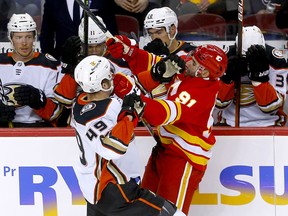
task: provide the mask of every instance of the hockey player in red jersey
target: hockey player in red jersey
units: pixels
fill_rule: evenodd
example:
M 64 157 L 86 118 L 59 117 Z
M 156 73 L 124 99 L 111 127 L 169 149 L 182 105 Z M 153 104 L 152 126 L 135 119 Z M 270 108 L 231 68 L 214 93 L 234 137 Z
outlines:
M 181 65 L 180 61 L 165 58 L 156 63 L 150 71 L 145 71 L 136 75 L 136 82 L 142 90 L 150 91 L 162 82 L 171 82 L 166 99 L 153 99 L 143 96 L 141 97 L 146 104 L 143 117 L 147 122 L 154 126 L 158 126 L 158 132 L 162 144 L 155 146 L 147 164 L 143 178 L 142 187 L 146 188 L 175 203 L 177 207 L 187 214 L 190 206 L 194 191 L 196 190 L 203 176 L 212 153 L 211 149 L 215 143 L 215 138 L 212 131 L 213 121 L 212 113 L 216 102 L 216 98 L 220 87 L 219 77 L 223 75 L 227 66 L 227 57 L 224 51 L 213 45 L 205 45 L 197 47 L 192 56 L 188 55 L 186 59 L 186 69 L 181 80 L 177 79 L 171 79 L 173 75 L 181 71 L 181 66 L 171 71 L 170 63 Z M 122 84 L 122 87 L 129 86 Z M 127 92 L 132 91 L 128 88 Z
M 197 48 L 192 55 L 192 59 L 186 62 L 186 71 L 182 80 L 171 85 L 168 91 L 167 100 L 154 100 L 144 97 L 142 98 L 146 105 L 143 117 L 153 126 L 158 126 L 158 132 L 163 146 L 157 150 L 150 158 L 143 177 L 142 187 L 147 188 L 173 202 L 186 214 L 188 214 L 194 191 L 197 189 L 206 169 L 208 161 L 212 154 L 211 149 L 216 141 L 212 131 L 213 119 L 212 114 L 215 104 L 217 94 L 219 90 L 219 79 L 225 71 L 227 64 L 227 57 L 223 50 L 213 45 L 204 45 Z
M 176 206 L 170 202 L 146 189 L 140 188 L 139 158 L 134 139 L 133 131 L 136 126 L 139 119 L 142 116 L 145 105 L 139 96 L 133 97 L 130 95 L 124 97 L 123 101 L 117 97 L 110 96 L 113 90 L 113 84 L 112 80 L 113 68 L 110 63 L 106 58 L 92 55 L 83 59 L 77 66 L 75 70 L 75 80 L 81 87 L 83 92 L 78 95 L 72 109 L 72 119 L 71 124 L 75 129 L 80 155 L 76 169 L 77 176 L 81 190 L 87 202 L 87 216 L 132 216 L 136 215 L 141 216 L 185 216 L 181 211 L 177 210 Z
M 38 127 L 50 125 L 49 122 L 56 120 L 61 112 L 61 107 L 58 102 L 54 99 L 53 88 L 57 82 L 58 72 L 60 68 L 60 63 L 50 55 L 40 53 L 34 50 L 37 35 L 36 24 L 32 17 L 27 13 L 25 14 L 13 14 L 7 26 L 8 32 L 8 37 L 12 45 L 13 51 L 11 52 L 0 54 L 0 77 L 3 86 L 4 94 L 7 100 L 7 104 L 0 103 L 0 125 L 3 127 L 7 127 L 7 121 L 2 121 L 5 120 L 12 121 L 15 128 L 16 127 Z M 7 120 L 6 115 L 10 116 Z
M 114 43 L 114 39 L 109 39 L 106 43 L 111 54 L 116 58 L 124 58 L 128 62 L 130 67 L 133 74 L 138 74 L 138 73 L 146 70 L 150 70 L 153 65 L 161 59 L 160 56 L 163 57 L 167 56 L 171 54 L 181 56 L 185 56 L 191 51 L 195 49 L 196 47 L 184 41 L 178 40 L 176 38 L 178 30 L 178 20 L 177 16 L 174 11 L 167 7 L 162 7 L 153 9 L 146 15 L 144 22 L 144 30 L 145 38 L 149 38 L 149 43 L 144 46 L 144 50 L 140 49 L 140 51 L 137 46 L 133 47 L 127 37 L 123 36 L 117 36 L 122 42 L 126 44 L 131 48 L 127 54 L 128 55 L 122 55 L 121 46 L 123 45 L 120 43 Z M 149 94 L 154 98 L 164 98 L 167 93 L 167 86 L 160 84 Z
M 260 29 L 256 26 L 248 26 L 243 28 L 242 53 L 242 58 L 236 55 L 237 44 L 230 47 L 227 54 L 229 58 L 227 70 L 225 74 L 221 79 L 221 87 L 217 99 L 216 107 L 221 111 L 218 115 L 219 119 L 219 125 L 235 126 L 235 82 L 237 76 L 241 76 L 240 112 L 239 125 L 241 127 L 257 126 L 261 127 L 266 126 L 284 126 L 286 121 L 286 115 L 283 111 L 283 106 L 286 96 L 288 65 L 282 51 L 265 44 L 264 37 Z

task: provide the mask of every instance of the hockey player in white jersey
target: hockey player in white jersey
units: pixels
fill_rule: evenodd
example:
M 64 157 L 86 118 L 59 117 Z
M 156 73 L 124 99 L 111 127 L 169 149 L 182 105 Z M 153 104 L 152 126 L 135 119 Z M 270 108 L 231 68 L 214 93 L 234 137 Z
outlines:
M 88 21 L 88 55 L 94 55 L 103 56 L 109 59 L 115 67 L 115 71 L 125 73 L 123 74 L 131 75 L 131 71 L 127 63 L 121 59 L 117 59 L 113 58 L 107 49 L 105 42 L 106 42 L 107 36 L 89 16 Z M 64 44 L 62 50 L 62 62 L 64 63 L 63 67 L 64 73 L 68 73 L 73 74 L 73 68 L 76 64 L 79 59 L 83 58 L 84 48 L 85 50 L 84 41 L 85 43 L 84 24 L 84 19 L 83 17 L 79 26 L 78 33 L 79 36 L 70 36 Z M 98 20 L 105 26 L 106 26 L 101 17 L 97 16 Z M 81 54 L 79 53 L 81 49 Z M 68 68 L 64 67 L 67 66 Z
M 54 99 L 53 88 L 57 82 L 58 73 L 61 63 L 48 54 L 43 54 L 36 51 L 34 49 L 37 36 L 36 24 L 32 17 L 27 13 L 25 14 L 13 14 L 7 26 L 8 32 L 8 39 L 10 40 L 13 50 L 12 52 L 4 53 L 0 54 L 0 78 L 3 86 L 3 93 L 7 103 L 3 105 L 3 101 L 0 102 L 0 127 L 7 127 L 7 121 L 12 121 L 15 128 L 16 127 L 37 127 L 51 125 L 50 123 L 58 117 L 61 111 L 61 107 L 58 102 Z
M 218 125 L 224 125 L 235 126 L 235 103 L 234 91 L 236 76 L 241 76 L 240 112 L 239 127 L 260 126 L 284 126 L 286 121 L 286 115 L 283 111 L 283 105 L 286 97 L 286 93 L 288 66 L 282 51 L 265 44 L 264 37 L 260 29 L 256 26 L 243 27 L 242 57 L 237 56 L 237 45 L 231 46 L 227 54 L 229 58 L 228 65 L 226 72 L 221 78 L 221 87 L 217 99 L 216 107 L 221 110 L 218 116 L 220 120 Z
M 74 88 L 70 88 L 75 82 L 73 77 L 74 73 L 74 69 L 78 62 L 84 57 L 83 55 L 85 47 L 84 24 L 84 17 L 80 23 L 78 32 L 79 36 L 72 36 L 68 38 L 63 46 L 62 51 L 62 74 L 65 74 L 60 83 L 55 87 L 54 91 L 54 95 L 56 99 L 66 107 L 70 107 L 72 104 L 76 94 L 75 91 L 78 91 Z M 120 72 L 127 75 L 131 75 L 132 73 L 127 62 L 122 59 L 114 59 L 107 49 L 105 41 L 106 41 L 107 37 L 103 32 L 89 16 L 88 21 L 88 55 L 92 55 L 103 56 L 108 58 L 113 65 L 116 73 Z M 63 116 L 59 121 L 60 125 L 65 125 L 65 122 L 67 122 L 67 117 L 71 111 L 64 109 Z M 105 25 L 101 17 L 97 16 L 100 22 L 105 26 Z
M 87 216 L 168 216 L 172 215 L 185 216 L 173 204 L 163 198 L 156 195 L 148 190 L 140 188 L 139 158 L 134 141 L 134 129 L 143 113 L 145 105 L 137 94 L 132 94 L 128 95 L 122 100 L 111 96 L 113 89 L 113 68 L 110 63 L 106 58 L 92 55 L 85 58 L 79 63 L 75 69 L 75 80 L 80 85 L 83 90 L 77 97 L 72 109 L 72 118 L 71 125 L 74 127 L 79 148 L 79 158 L 76 173 L 82 192 L 87 202 Z

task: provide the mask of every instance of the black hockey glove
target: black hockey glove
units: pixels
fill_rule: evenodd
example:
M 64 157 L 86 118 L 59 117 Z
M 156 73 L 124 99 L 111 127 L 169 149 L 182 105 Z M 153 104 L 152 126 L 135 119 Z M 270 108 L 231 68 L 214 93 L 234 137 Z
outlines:
M 186 62 L 180 57 L 176 55 L 170 55 L 167 57 L 162 59 L 154 65 L 152 66 L 151 71 L 151 75 L 154 81 L 159 81 L 162 83 L 166 83 L 170 82 L 173 78 L 175 74 L 180 73 L 182 73 L 185 69 Z
M 142 48 L 148 52 L 155 54 L 153 55 L 165 56 L 169 56 L 170 54 L 170 52 L 167 46 L 163 43 L 161 39 L 157 38 L 156 38 L 145 46 Z
M 12 121 L 13 120 L 16 113 L 15 112 L 15 107 L 13 106 L 9 106 L 2 103 L 4 102 L 0 101 L 0 123 L 7 123 Z
M 246 56 L 248 63 L 249 70 L 249 74 L 248 75 L 250 80 L 255 81 L 261 82 L 265 82 L 269 81 L 269 61 L 264 47 L 260 45 L 251 45 L 248 49 L 246 53 Z
M 30 85 L 25 85 L 27 86 L 21 86 L 14 89 L 15 92 L 13 96 L 17 103 L 23 106 L 26 105 L 30 106 L 32 108 L 37 110 L 44 107 L 46 105 L 47 99 L 44 92 L 41 90 L 34 87 Z
M 81 41 L 79 37 L 77 36 L 70 36 L 65 42 L 62 48 L 61 62 L 62 70 L 61 72 L 67 74 L 74 75 L 74 70 L 78 62 L 78 57 L 80 53 L 81 49 Z
M 229 84 L 236 80 L 242 76 L 244 76 L 248 74 L 247 61 L 248 60 L 244 57 L 241 57 L 237 55 L 233 55 L 235 56 L 230 56 L 228 59 L 228 63 L 227 68 L 223 76 L 220 78 L 224 83 Z
M 133 116 L 133 118 L 134 126 L 136 127 L 140 118 L 141 118 L 144 112 L 145 105 L 146 105 L 142 100 L 140 96 L 135 93 L 133 93 L 125 96 L 123 100 L 122 108 L 118 116 L 118 120 L 121 120 L 124 116 L 128 115 L 128 114 Z

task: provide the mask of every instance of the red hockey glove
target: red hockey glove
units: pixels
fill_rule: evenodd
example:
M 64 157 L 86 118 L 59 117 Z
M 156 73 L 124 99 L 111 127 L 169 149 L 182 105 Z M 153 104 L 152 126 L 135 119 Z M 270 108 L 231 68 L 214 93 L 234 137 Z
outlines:
M 106 42 L 106 45 L 109 51 L 113 57 L 117 59 L 119 58 L 123 58 L 127 61 L 129 62 L 134 56 L 137 52 L 138 48 L 137 46 L 131 45 L 131 42 L 129 38 L 125 36 L 118 35 L 113 38 L 109 38 Z
M 114 92 L 119 98 L 123 99 L 125 95 L 127 95 L 133 88 L 133 87 L 135 84 L 131 77 L 127 76 L 124 74 L 120 73 L 116 73 L 113 80 L 114 88 Z
M 140 95 L 140 90 L 137 85 L 136 87 L 135 80 L 130 76 L 126 75 L 122 73 L 116 73 L 113 80 L 114 88 L 114 95 L 115 93 L 118 97 L 122 99 L 127 95 L 134 92 L 138 95 Z

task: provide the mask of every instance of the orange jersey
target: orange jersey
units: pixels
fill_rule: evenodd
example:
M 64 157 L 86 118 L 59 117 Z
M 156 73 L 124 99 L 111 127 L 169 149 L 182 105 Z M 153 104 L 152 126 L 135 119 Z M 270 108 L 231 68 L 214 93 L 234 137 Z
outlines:
M 155 126 L 159 126 L 158 131 L 163 144 L 168 144 L 164 147 L 170 148 L 182 155 L 196 167 L 201 170 L 205 170 L 207 163 L 211 156 L 211 149 L 215 142 L 215 138 L 212 132 L 213 119 L 212 115 L 219 87 L 219 81 L 204 80 L 203 78 L 196 78 L 186 77 L 183 81 L 179 81 L 170 86 L 168 91 L 167 100 L 154 100 L 144 97 L 142 98 L 146 103 L 146 105 L 143 117 L 151 124 Z
M 65 74 L 61 80 L 54 88 L 54 96 L 59 102 L 68 107 L 71 107 L 77 94 L 77 91 L 78 85 L 75 80 L 75 79 L 70 76 L 69 74 Z

